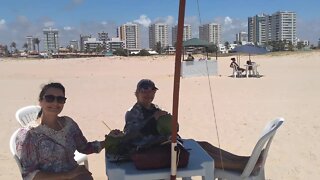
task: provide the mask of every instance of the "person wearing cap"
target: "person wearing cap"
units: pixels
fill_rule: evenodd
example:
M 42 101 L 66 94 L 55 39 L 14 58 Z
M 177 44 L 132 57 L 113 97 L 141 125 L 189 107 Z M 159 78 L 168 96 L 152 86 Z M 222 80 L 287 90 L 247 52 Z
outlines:
M 232 61 L 230 65 L 231 68 L 236 68 L 237 71 L 241 71 L 242 74 L 245 70 L 246 69 L 241 68 L 235 61 L 236 59 L 235 58 L 231 58 Z
M 142 145 L 146 144 L 150 142 L 154 142 L 160 138 L 162 138 L 158 132 L 156 128 L 157 124 L 157 120 L 158 120 L 160 116 L 168 114 L 168 112 L 161 109 L 156 105 L 153 102 L 155 95 L 158 89 L 153 81 L 149 79 L 143 79 L 138 82 L 136 89 L 135 94 L 137 101 L 133 106 L 133 107 L 128 110 L 125 115 L 125 124 L 123 132 L 127 137 L 131 137 L 131 143 L 138 145 Z

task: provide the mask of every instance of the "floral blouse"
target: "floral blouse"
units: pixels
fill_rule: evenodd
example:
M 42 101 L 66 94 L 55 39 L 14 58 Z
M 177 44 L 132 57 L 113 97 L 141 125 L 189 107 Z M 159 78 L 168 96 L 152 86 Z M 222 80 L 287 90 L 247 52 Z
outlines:
M 83 135 L 78 125 L 69 117 L 64 116 L 59 119 L 60 124 L 62 125 L 62 130 L 56 131 L 46 126 L 41 124 L 35 127 L 21 128 L 16 139 L 16 144 L 17 154 L 20 159 L 22 166 L 22 176 L 24 180 L 33 179 L 36 174 L 40 171 L 47 172 L 67 172 L 77 167 L 78 165 L 74 158 L 74 152 L 77 150 L 82 153 L 86 154 L 97 153 L 102 149 L 98 141 L 88 142 L 86 138 Z

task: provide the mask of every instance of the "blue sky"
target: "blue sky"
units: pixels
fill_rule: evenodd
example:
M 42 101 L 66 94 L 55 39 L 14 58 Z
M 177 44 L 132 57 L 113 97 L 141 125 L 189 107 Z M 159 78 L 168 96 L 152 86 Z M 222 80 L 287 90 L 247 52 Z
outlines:
M 103 31 L 108 32 L 110 37 L 116 36 L 116 27 L 127 22 L 136 22 L 141 24 L 142 30 L 142 43 L 144 47 L 148 46 L 147 28 L 150 23 L 159 22 L 164 22 L 174 26 L 177 22 L 179 0 L 0 0 L 0 44 L 9 44 L 13 41 L 17 43 L 17 47 L 21 48 L 25 41 L 25 36 L 30 35 L 36 36 L 42 39 L 42 29 L 50 26 L 59 29 L 60 39 L 60 44 L 64 45 L 73 39 L 79 39 L 79 34 L 91 34 L 96 37 L 98 32 Z M 320 37 L 320 15 L 319 10 L 320 4 L 320 0 L 240 0 L 224 0 L 220 1 L 212 0 L 187 0 L 185 23 L 192 24 L 193 37 L 198 37 L 198 27 L 200 23 L 216 22 L 222 24 L 223 34 L 223 41 L 234 41 L 236 33 L 240 31 L 247 31 L 247 17 L 262 13 L 271 14 L 277 11 L 293 11 L 297 13 L 297 36 L 302 40 L 309 40 L 315 44 Z M 199 14 L 197 2 L 199 2 L 200 16 Z

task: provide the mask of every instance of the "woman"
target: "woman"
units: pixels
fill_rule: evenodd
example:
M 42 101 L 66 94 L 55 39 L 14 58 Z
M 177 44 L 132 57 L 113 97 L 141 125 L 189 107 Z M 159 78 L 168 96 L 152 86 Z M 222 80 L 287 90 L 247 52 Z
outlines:
M 20 158 L 22 166 L 22 175 L 23 179 L 27 180 L 31 179 L 35 180 L 39 179 L 44 180 L 55 179 L 79 179 L 88 180 L 93 179 L 90 172 L 83 166 L 78 165 L 74 158 L 74 153 L 77 149 L 80 152 L 85 154 L 98 153 L 105 147 L 105 141 L 98 141 L 88 142 L 76 122 L 71 118 L 67 116 L 59 116 L 60 112 L 62 111 L 67 98 L 65 96 L 65 89 L 63 85 L 59 83 L 49 83 L 43 87 L 39 95 L 39 103 L 41 107 L 41 110 L 38 115 L 38 119 L 39 125 L 34 127 L 24 128 L 20 130 L 17 139 L 17 153 Z

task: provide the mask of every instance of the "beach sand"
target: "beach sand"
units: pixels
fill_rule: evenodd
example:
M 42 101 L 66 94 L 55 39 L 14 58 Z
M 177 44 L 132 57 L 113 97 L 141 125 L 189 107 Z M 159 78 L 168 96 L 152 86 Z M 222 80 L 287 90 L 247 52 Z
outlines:
M 203 77 L 181 78 L 179 112 L 180 135 L 184 138 L 192 138 L 198 140 L 206 140 L 218 147 L 218 140 L 215 122 L 216 120 L 221 148 L 239 155 L 250 155 L 265 125 L 277 117 L 284 117 L 285 121 L 276 134 L 270 148 L 265 168 L 266 179 L 320 179 L 320 141 L 320 127 L 319 123 L 320 115 L 320 82 L 319 78 L 320 52 L 313 52 L 272 54 L 260 56 L 253 56 L 252 60 L 261 66 L 257 68 L 262 78 L 235 78 L 229 77 L 233 71 L 229 66 L 231 57 L 218 58 L 218 76 Z M 112 128 L 122 129 L 124 125 L 124 114 L 136 101 L 134 94 L 137 82 L 143 78 L 153 79 L 159 89 L 154 102 L 167 111 L 172 112 L 174 56 L 155 56 L 153 57 L 118 57 L 66 59 L 29 60 L 0 59 L 0 100 L 1 113 L 0 139 L 3 144 L 0 149 L 0 179 L 20 179 L 20 174 L 17 166 L 9 150 L 9 141 L 11 134 L 20 126 L 14 117 L 17 109 L 27 105 L 38 104 L 37 97 L 40 91 L 41 85 L 53 81 L 64 83 L 66 90 L 67 102 L 61 115 L 68 115 L 76 121 L 89 141 L 102 140 L 109 130 L 101 122 L 104 121 Z M 89 167 L 95 179 L 106 179 L 104 159 L 104 150 L 99 154 L 89 155 Z M 240 63 L 242 67 L 248 57 L 242 54 Z M 213 107 L 211 99 L 211 92 L 213 99 Z

